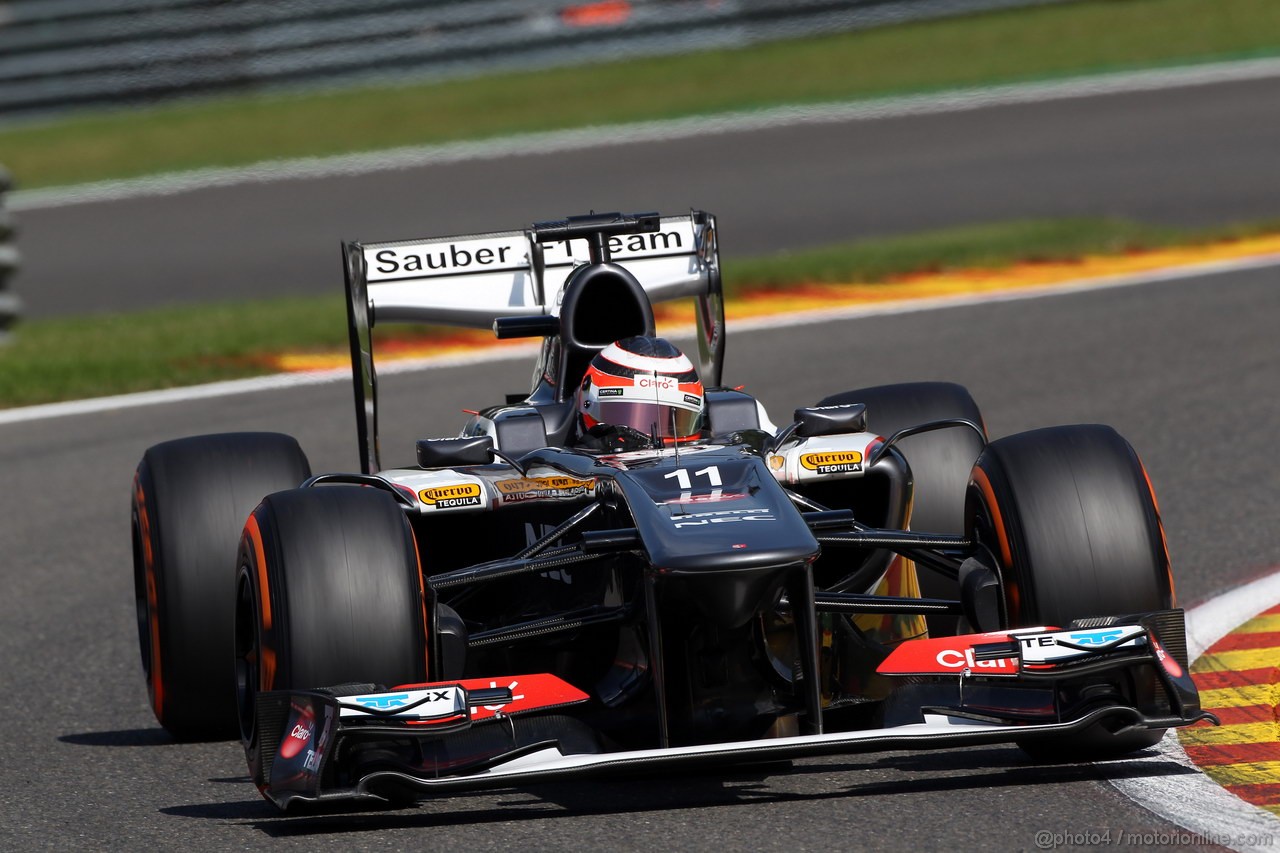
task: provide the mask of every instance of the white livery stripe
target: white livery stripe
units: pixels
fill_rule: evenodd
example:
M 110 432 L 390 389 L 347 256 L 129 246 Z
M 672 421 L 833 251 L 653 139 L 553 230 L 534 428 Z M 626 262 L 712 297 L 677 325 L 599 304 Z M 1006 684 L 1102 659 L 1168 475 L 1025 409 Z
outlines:
M 688 372 L 694 369 L 689 359 L 683 353 L 675 357 L 666 358 L 651 356 L 644 356 L 626 351 L 615 344 L 610 344 L 600 353 L 603 357 L 616 364 L 636 370 L 663 373 L 675 374 Z

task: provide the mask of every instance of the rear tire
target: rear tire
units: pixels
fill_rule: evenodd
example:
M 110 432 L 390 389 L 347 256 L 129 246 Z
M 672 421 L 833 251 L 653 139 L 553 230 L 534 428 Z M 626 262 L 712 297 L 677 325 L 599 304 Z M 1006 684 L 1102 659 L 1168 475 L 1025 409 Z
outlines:
M 276 493 L 264 499 L 247 521 L 240 544 L 234 645 L 237 704 L 241 735 L 256 782 L 262 771 L 257 761 L 256 698 L 259 691 L 322 688 L 351 683 L 394 685 L 426 681 L 429 646 L 422 575 L 412 529 L 392 496 L 378 489 L 348 486 L 324 486 Z
M 973 464 L 985 446 L 985 439 L 967 428 L 955 427 L 908 437 L 896 444 L 908 461 L 914 478 L 914 498 L 911 519 L 912 530 L 957 535 L 963 533 L 965 520 L 965 492 Z M 900 429 L 932 421 L 953 418 L 964 418 L 984 427 L 979 407 L 964 386 L 943 382 L 919 382 L 885 385 L 852 391 L 825 398 L 819 405 L 862 402 L 866 404 L 868 428 L 887 438 Z
M 311 475 L 308 461 L 293 437 L 273 433 L 234 433 L 183 438 L 148 448 L 135 473 L 131 517 L 134 571 L 140 650 L 152 708 L 159 723 L 180 740 L 230 738 L 237 733 L 234 680 L 230 657 L 234 619 L 235 546 L 245 519 L 265 493 L 295 487 Z
M 1170 564 L 1156 502 L 1146 473 L 1135 451 L 1113 428 L 1098 425 L 1056 426 L 992 441 L 975 464 L 967 501 L 968 532 L 991 551 L 1002 572 L 1009 627 L 1065 626 L 1076 618 L 1122 615 L 1173 608 L 1174 598 Z M 1054 760 L 1104 757 L 1126 753 L 1155 744 L 1164 731 L 1138 730 L 1117 734 L 1097 728 L 1070 738 L 1020 744 L 1033 758 Z M 1154 694 L 1154 671 L 1127 687 L 1132 702 Z
M 963 534 L 965 521 L 965 494 L 973 464 L 985 446 L 985 429 L 982 437 L 963 426 L 906 437 L 897 444 L 910 466 L 914 483 L 910 528 L 915 531 L 955 535 Z M 984 427 L 980 408 L 962 385 L 943 382 L 917 382 L 883 385 L 834 395 L 821 401 L 820 405 L 862 402 L 867 405 L 868 428 L 887 438 L 900 429 L 932 421 L 953 418 L 964 418 Z M 923 597 L 954 599 L 959 595 L 958 584 L 923 567 L 917 572 Z M 957 617 L 930 615 L 927 620 L 931 636 L 956 634 Z

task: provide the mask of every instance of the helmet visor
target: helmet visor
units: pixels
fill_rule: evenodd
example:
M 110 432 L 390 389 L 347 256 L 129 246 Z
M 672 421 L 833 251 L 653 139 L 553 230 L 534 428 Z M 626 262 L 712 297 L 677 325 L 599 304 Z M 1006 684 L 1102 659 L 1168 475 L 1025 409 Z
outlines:
M 701 413 L 673 406 L 633 400 L 607 400 L 600 400 L 592 416 L 597 421 L 605 424 L 627 426 L 646 435 L 655 435 L 660 438 L 686 438 L 698 432 Z

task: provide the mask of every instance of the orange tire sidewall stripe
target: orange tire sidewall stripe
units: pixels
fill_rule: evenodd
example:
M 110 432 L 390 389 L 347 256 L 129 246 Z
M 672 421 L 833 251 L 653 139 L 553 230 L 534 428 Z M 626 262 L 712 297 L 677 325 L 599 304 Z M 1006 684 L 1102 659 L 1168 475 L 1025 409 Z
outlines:
M 1000 507 L 995 497 L 994 490 L 986 473 L 982 468 L 974 466 L 971 482 L 977 485 L 982 493 L 994 527 L 1000 552 L 998 556 L 1005 574 L 1003 579 L 1006 592 L 1010 620 L 1016 621 L 1021 618 L 1021 591 L 1012 571 L 1013 563 L 1011 546 Z
M 973 482 L 977 485 L 984 496 L 994 524 L 1000 551 L 1000 557 L 1003 568 L 1010 568 L 1012 564 L 1011 548 L 999 505 L 995 498 L 994 491 L 986 474 L 981 468 L 975 467 L 973 471 Z
M 414 548 L 420 599 L 421 604 L 424 644 L 424 677 L 431 679 L 430 665 L 432 645 L 431 628 L 427 607 L 427 596 L 425 592 L 425 583 L 421 557 L 416 535 L 410 530 L 410 537 Z
M 276 653 L 265 641 L 267 632 L 271 630 L 273 623 L 266 557 L 260 529 L 255 511 L 247 520 L 245 530 L 254 553 L 254 560 L 259 586 L 259 611 L 261 616 L 259 640 L 259 689 L 263 691 L 271 690 L 274 683 L 277 664 Z
M 1155 512 L 1157 526 L 1164 555 L 1171 597 L 1171 602 L 1175 607 L 1177 598 L 1172 569 L 1172 564 L 1161 513 L 1153 485 L 1144 464 L 1139 460 L 1139 466 L 1147 486 Z
M 149 686 L 153 710 L 159 722 L 164 725 L 164 688 L 162 670 L 157 577 L 155 565 L 155 554 L 152 537 L 152 530 L 145 493 L 137 475 L 135 475 L 134 499 L 139 519 L 139 536 L 142 546 L 149 632 L 150 660 Z

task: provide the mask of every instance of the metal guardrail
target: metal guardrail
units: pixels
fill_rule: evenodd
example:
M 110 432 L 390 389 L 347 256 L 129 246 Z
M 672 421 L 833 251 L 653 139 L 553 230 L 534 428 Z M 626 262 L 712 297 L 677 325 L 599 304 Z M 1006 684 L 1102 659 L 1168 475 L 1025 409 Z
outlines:
M 20 264 L 20 256 L 14 242 L 16 230 L 12 214 L 4 204 L 5 194 L 12 187 L 8 171 L 0 165 L 0 344 L 6 340 L 9 329 L 19 316 L 21 311 L 21 301 L 9 288 L 9 280 L 17 270 Z
M 463 75 L 747 45 L 755 42 L 1008 7 L 1036 5 L 1064 0 L 6 0 L 0 0 L 0 117 L 81 107 L 143 102 L 183 95 Z

